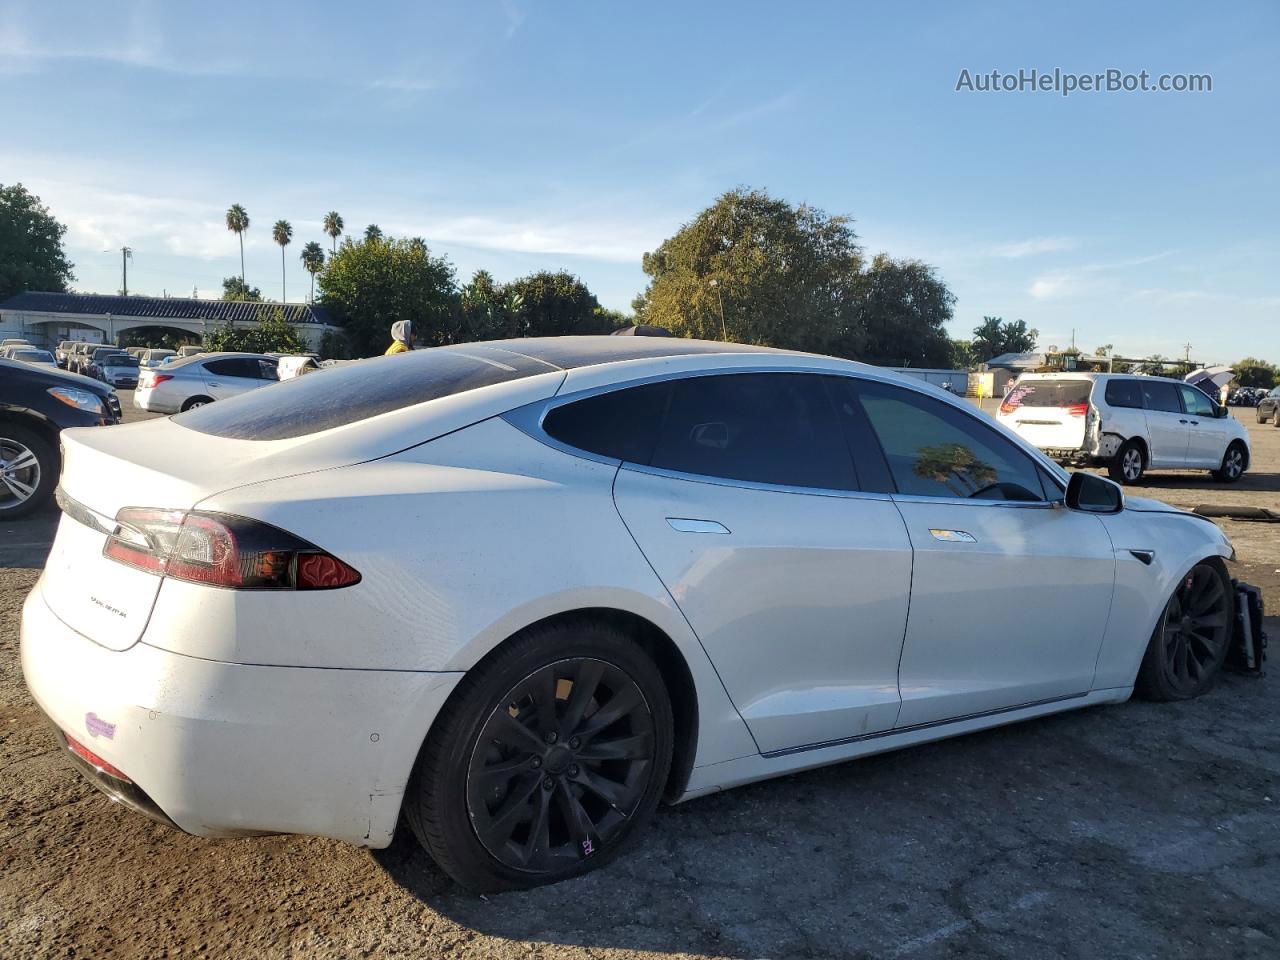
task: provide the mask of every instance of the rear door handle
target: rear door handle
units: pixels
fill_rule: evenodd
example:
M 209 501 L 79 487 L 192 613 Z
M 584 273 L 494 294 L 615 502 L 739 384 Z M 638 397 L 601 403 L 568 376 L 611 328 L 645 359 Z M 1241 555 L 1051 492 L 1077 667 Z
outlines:
M 716 521 L 701 519 L 667 517 L 667 522 L 672 529 L 678 532 L 693 533 L 722 534 L 730 534 L 729 529 L 722 524 Z

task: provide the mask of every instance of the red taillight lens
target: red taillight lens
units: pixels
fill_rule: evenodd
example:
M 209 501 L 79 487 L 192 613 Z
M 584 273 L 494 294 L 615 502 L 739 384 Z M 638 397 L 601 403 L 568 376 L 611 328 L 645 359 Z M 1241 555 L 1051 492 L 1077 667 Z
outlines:
M 139 384 L 146 388 L 153 388 L 163 382 L 174 379 L 173 375 L 158 374 L 150 372 L 146 372 L 141 375 L 139 379 Z
M 109 763 L 71 737 L 64 734 L 69 750 L 103 773 L 127 783 L 132 783 L 131 779 L 120 770 Z
M 1065 406 L 1066 412 L 1071 416 L 1076 416 L 1081 417 L 1085 416 L 1088 410 L 1088 403 L 1082 403 Z
M 292 534 L 260 521 L 218 513 L 124 508 L 116 516 L 116 526 L 106 542 L 102 553 L 109 558 L 144 571 L 181 580 L 234 589 L 275 590 L 304 590 L 331 589 L 359 583 L 361 574 L 342 561 Z
M 1018 406 L 1006 400 L 1001 403 L 999 408 L 999 412 L 1006 415 L 1012 413 Z

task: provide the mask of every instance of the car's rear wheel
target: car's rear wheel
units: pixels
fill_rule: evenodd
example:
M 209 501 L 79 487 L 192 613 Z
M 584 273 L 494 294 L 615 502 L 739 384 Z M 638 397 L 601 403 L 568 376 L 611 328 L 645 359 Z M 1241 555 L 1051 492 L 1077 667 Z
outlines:
M 58 453 L 39 433 L 19 424 L 0 422 L 0 517 L 9 518 L 24 515 L 47 503 L 53 492 L 59 472 Z
M 1261 406 L 1259 405 L 1256 410 L 1256 422 L 1260 424 L 1267 422 L 1267 418 Z
M 1146 467 L 1146 459 L 1141 445 L 1132 439 L 1124 443 L 1108 465 L 1108 472 L 1113 481 L 1123 484 L 1131 484 L 1137 482 L 1142 476 Z
M 405 816 L 423 846 L 443 869 L 465 887 L 477 891 L 523 888 L 559 881 L 602 866 L 622 851 L 655 809 L 670 767 L 674 734 L 672 709 L 662 677 L 650 658 L 624 634 L 605 622 L 585 620 L 536 628 L 513 639 L 465 677 L 431 730 L 416 764 L 405 799 Z
M 1224 455 L 1221 466 L 1211 473 L 1218 482 L 1229 483 L 1237 482 L 1244 473 L 1247 466 L 1247 454 L 1243 445 L 1237 441 L 1230 444 Z
M 1166 701 L 1186 699 L 1201 695 L 1213 685 L 1227 655 L 1234 611 L 1234 597 L 1229 579 L 1217 564 L 1205 561 L 1198 564 L 1181 579 L 1168 601 L 1151 638 L 1137 677 L 1137 691 L 1150 699 Z
M 192 397 L 185 401 L 181 407 L 181 411 L 185 411 L 201 407 L 209 403 L 213 402 L 211 398 L 203 396 Z

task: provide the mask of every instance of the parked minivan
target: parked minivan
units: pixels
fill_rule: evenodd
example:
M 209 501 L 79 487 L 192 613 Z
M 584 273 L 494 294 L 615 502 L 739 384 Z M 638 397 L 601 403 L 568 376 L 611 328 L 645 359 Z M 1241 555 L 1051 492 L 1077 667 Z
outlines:
M 1208 469 L 1220 482 L 1235 482 L 1247 470 L 1250 459 L 1249 440 L 1244 426 L 1197 387 L 1178 380 L 1158 377 L 1087 373 L 1023 374 L 1005 397 L 996 419 L 1061 463 L 1082 466 L 1105 466 L 1114 481 L 1133 484 L 1149 469 Z

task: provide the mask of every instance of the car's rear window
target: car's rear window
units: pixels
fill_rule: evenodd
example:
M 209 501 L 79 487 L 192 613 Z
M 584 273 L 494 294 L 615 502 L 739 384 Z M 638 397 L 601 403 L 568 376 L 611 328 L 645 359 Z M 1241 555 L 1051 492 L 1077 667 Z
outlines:
M 1044 380 L 1036 379 L 1017 383 L 1004 402 L 1004 406 L 1015 409 L 1019 407 L 1069 407 L 1088 403 L 1092 387 L 1092 381 L 1072 379 L 1068 380 Z
M 279 440 L 308 435 L 435 399 L 556 370 L 547 363 L 506 352 L 473 345 L 462 347 L 441 347 L 325 368 L 312 374 L 259 389 L 176 415 L 173 422 L 203 433 L 232 439 Z
M 120 354 L 118 355 L 108 355 L 103 361 L 103 365 L 114 367 L 137 367 L 139 364 L 137 358 L 126 354 Z

